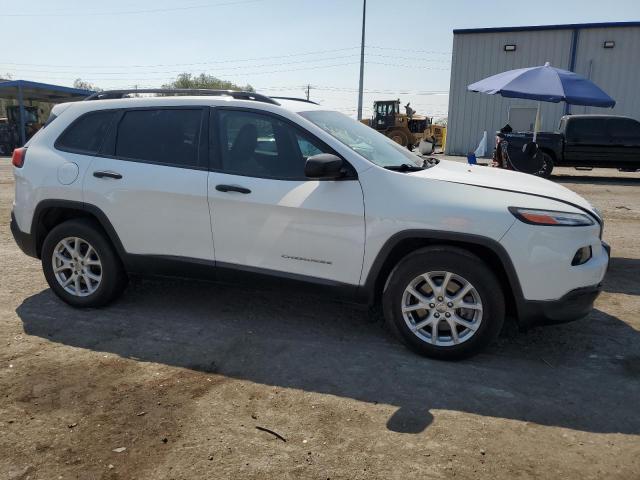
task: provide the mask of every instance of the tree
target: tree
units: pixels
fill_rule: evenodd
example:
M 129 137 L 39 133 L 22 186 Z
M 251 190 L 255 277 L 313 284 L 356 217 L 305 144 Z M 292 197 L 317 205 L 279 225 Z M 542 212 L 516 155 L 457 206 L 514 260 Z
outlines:
M 102 91 L 102 89 L 95 85 L 87 81 L 82 80 L 81 78 L 78 78 L 74 80 L 73 84 L 74 88 L 87 90 L 96 91 Z
M 177 76 L 176 80 L 168 84 L 164 84 L 161 88 L 174 88 L 197 89 L 209 89 L 232 90 L 239 90 L 251 92 L 255 91 L 253 87 L 249 84 L 242 86 L 237 85 L 229 81 L 219 79 L 215 76 L 203 73 L 199 75 L 195 75 L 188 73 L 182 73 Z

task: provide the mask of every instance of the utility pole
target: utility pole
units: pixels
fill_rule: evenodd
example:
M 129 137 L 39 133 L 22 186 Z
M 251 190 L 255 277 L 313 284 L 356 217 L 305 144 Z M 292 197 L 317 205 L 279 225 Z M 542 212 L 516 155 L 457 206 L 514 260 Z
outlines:
M 359 86 L 358 96 L 357 119 L 362 121 L 363 86 L 364 66 L 365 39 L 365 29 L 366 7 L 366 0 L 363 0 L 362 32 L 361 49 L 360 71 Z
M 311 86 L 312 85 L 308 84 L 306 90 L 306 99 L 309 100 L 310 100 L 310 92 Z

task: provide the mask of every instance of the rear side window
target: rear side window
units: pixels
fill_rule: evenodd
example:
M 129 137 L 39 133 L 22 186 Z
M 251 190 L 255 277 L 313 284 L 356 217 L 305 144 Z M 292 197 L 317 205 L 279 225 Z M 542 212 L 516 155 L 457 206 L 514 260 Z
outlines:
M 58 139 L 55 145 L 58 149 L 74 152 L 94 154 L 98 152 L 108 130 L 116 111 L 95 111 L 81 116 L 68 127 Z
M 615 139 L 640 139 L 640 123 L 632 119 L 624 118 L 612 118 L 607 120 L 609 135 Z
M 568 138 L 574 141 L 603 140 L 607 137 L 605 118 L 572 118 L 568 123 L 566 134 Z
M 116 157 L 149 162 L 172 166 L 191 168 L 206 167 L 199 163 L 199 147 L 202 117 L 202 109 L 158 109 L 156 110 L 134 110 L 126 111 L 118 125 L 115 149 Z

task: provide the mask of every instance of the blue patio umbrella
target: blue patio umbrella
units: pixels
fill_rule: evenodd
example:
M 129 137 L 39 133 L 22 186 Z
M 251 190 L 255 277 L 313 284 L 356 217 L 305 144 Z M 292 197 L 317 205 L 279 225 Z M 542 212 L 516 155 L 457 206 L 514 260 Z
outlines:
M 504 97 L 513 98 L 518 98 L 557 103 L 563 101 L 569 104 L 602 107 L 611 107 L 615 106 L 616 101 L 612 98 L 593 82 L 573 72 L 553 67 L 548 62 L 543 66 L 539 66 L 512 70 L 497 74 L 469 85 L 467 89 L 471 91 L 489 94 L 499 94 Z M 538 108 L 533 140 L 535 143 L 540 119 L 540 102 Z

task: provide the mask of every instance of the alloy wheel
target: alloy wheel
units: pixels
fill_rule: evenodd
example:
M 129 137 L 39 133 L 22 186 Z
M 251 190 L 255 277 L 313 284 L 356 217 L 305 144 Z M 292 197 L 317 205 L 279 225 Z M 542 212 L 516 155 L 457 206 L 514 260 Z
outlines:
M 56 279 L 62 288 L 71 295 L 83 297 L 93 294 L 98 288 L 102 280 L 102 266 L 100 258 L 95 248 L 82 238 L 76 237 L 67 237 L 58 242 L 53 251 L 52 260 L 53 271 Z
M 401 305 L 403 318 L 412 333 L 423 341 L 435 346 L 452 346 L 466 342 L 474 336 L 481 324 L 483 317 L 483 308 L 481 298 L 475 287 L 467 280 L 461 276 L 451 272 L 441 271 L 435 271 L 422 274 L 412 280 L 405 289 L 402 296 Z

